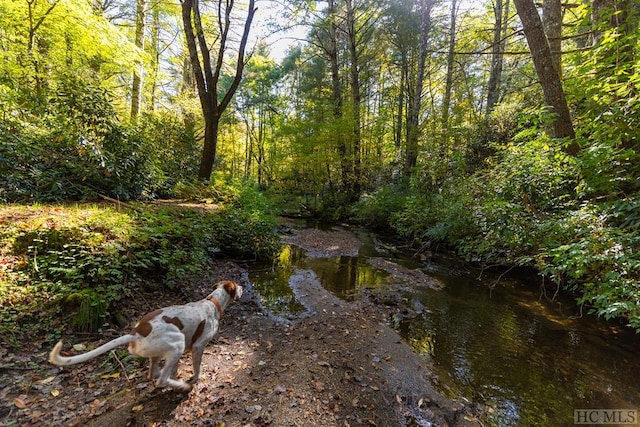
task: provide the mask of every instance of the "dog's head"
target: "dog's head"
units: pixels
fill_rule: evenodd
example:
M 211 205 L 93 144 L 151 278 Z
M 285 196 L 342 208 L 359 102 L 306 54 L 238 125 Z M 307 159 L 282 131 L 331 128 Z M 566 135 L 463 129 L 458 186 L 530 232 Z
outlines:
M 227 293 L 232 301 L 240 300 L 243 291 L 242 287 L 235 282 L 231 281 L 219 281 L 215 286 L 216 289 L 223 288 Z

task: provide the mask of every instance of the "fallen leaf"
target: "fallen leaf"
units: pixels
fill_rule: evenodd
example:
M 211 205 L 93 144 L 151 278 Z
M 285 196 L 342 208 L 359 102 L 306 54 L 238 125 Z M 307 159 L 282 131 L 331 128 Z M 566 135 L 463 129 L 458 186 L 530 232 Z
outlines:
M 27 407 L 26 402 L 21 398 L 17 397 L 13 399 L 13 402 L 16 407 L 20 409 L 24 409 Z
M 132 411 L 135 412 L 141 412 L 143 409 L 143 405 L 137 405 L 133 407 L 132 406 Z
M 120 377 L 120 373 L 118 372 L 115 373 L 102 375 L 101 378 L 104 379 L 114 378 L 118 378 Z
M 370 388 L 375 391 L 379 391 L 380 389 L 380 388 L 374 385 L 371 385 Z
M 55 397 L 59 396 L 60 395 L 60 391 L 56 389 L 52 389 L 54 390 L 51 390 L 51 395 Z
M 74 346 L 73 344 L 73 349 L 77 351 L 84 351 L 86 348 L 87 347 L 83 344 L 75 344 Z
M 55 376 L 51 376 L 51 377 L 46 378 L 40 381 L 41 384 L 48 384 L 52 382 L 55 378 Z

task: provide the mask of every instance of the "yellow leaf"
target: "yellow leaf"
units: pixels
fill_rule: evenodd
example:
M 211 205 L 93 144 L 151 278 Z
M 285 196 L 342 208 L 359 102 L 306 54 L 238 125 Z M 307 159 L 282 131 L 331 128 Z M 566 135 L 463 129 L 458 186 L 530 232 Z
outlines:
M 52 389 L 54 390 L 51 390 L 51 395 L 55 397 L 59 396 L 60 395 L 60 391 L 56 389 Z
M 118 378 L 120 377 L 120 373 L 116 372 L 116 373 L 102 375 L 101 378 L 104 379 L 114 378 Z
M 143 409 L 143 405 L 138 405 L 133 407 L 132 406 L 132 411 L 135 412 L 141 412 Z

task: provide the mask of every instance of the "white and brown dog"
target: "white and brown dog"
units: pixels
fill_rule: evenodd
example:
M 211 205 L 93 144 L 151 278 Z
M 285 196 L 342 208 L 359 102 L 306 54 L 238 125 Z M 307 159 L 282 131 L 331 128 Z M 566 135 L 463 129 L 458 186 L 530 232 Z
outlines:
M 132 354 L 150 359 L 149 379 L 156 379 L 156 387 L 171 387 L 179 391 L 188 392 L 192 389 L 193 384 L 198 381 L 200 374 L 200 367 L 205 346 L 217 333 L 224 309 L 232 301 L 240 299 L 242 295 L 242 287 L 231 281 L 220 281 L 215 286 L 215 290 L 203 300 L 159 309 L 144 316 L 129 334 L 115 339 L 93 350 L 81 355 L 66 357 L 60 355 L 62 341 L 58 342 L 50 353 L 49 359 L 54 365 L 63 366 L 86 362 L 121 345 L 128 344 L 128 350 Z M 193 376 L 186 382 L 176 379 L 178 363 L 185 350 L 192 350 Z M 164 359 L 164 366 L 160 369 L 160 361 Z

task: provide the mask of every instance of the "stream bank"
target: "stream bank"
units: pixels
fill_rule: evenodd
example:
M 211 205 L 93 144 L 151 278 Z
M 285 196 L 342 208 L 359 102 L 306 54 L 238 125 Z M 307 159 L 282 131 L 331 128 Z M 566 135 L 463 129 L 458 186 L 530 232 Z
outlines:
M 0 349 L 3 360 L 0 379 L 0 424 L 10 426 L 183 426 L 187 425 L 264 426 L 367 426 L 475 426 L 476 407 L 446 399 L 432 388 L 430 382 L 431 371 L 425 359 L 416 355 L 398 334 L 384 323 L 385 314 L 369 304 L 343 302 L 324 289 L 311 271 L 299 270 L 292 280 L 292 287 L 308 312 L 296 320 L 283 322 L 263 311 L 249 282 L 246 270 L 234 263 L 221 261 L 212 268 L 214 280 L 234 280 L 246 287 L 242 300 L 228 307 L 218 336 L 207 348 L 203 359 L 201 380 L 188 395 L 157 389 L 146 379 L 145 361 L 126 356 L 126 351 L 60 370 L 46 362 L 50 346 L 47 342 L 26 343 L 18 353 Z M 181 295 L 140 294 L 123 309 L 132 324 L 151 307 L 162 306 L 199 299 L 208 294 L 210 283 L 196 282 L 184 285 Z M 82 342 L 91 348 L 127 332 L 126 329 L 106 331 L 101 337 L 70 335 L 63 337 L 67 346 Z M 191 368 L 188 354 L 181 360 L 179 377 L 189 377 Z
M 522 271 L 507 272 L 475 269 L 454 257 L 441 253 L 419 258 L 397 249 L 393 244 L 364 229 L 341 227 L 321 227 L 318 223 L 292 225 L 293 234 L 287 238 L 277 266 L 273 271 L 252 273 L 252 282 L 271 311 L 286 318 L 289 313 L 304 313 L 305 307 L 298 307 L 300 296 L 293 285 L 298 271 L 312 271 L 323 287 L 342 300 L 375 308 L 384 314 L 385 323 L 397 331 L 416 353 L 428 360 L 432 368 L 431 383 L 442 393 L 459 401 L 461 396 L 482 407 L 481 424 L 503 427 L 529 425 L 546 426 L 573 425 L 574 409 L 604 408 L 633 410 L 640 407 L 640 388 L 636 379 L 640 377 L 640 336 L 619 324 L 584 314 L 570 297 L 546 288 L 537 277 Z M 338 241 L 330 246 L 358 256 L 342 255 L 319 251 L 317 241 Z M 305 245 L 305 236 L 313 236 L 309 245 Z

